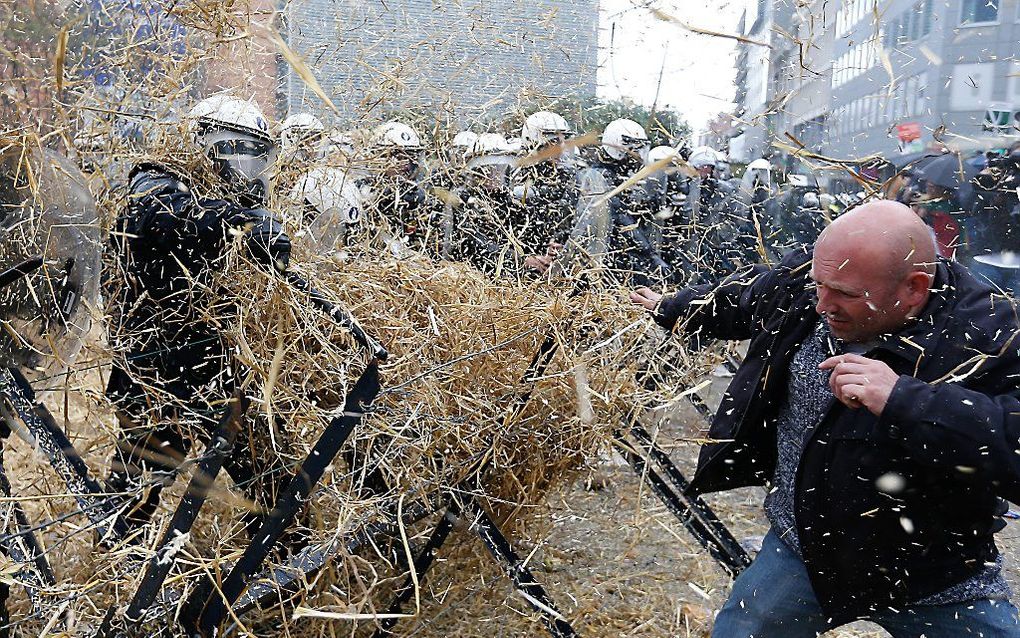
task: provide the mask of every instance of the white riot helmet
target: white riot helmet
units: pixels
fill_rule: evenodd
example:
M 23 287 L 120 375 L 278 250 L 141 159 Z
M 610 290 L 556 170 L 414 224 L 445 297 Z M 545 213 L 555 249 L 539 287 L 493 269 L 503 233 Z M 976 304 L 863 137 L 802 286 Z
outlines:
M 419 135 L 409 126 L 400 122 L 393 121 L 379 125 L 373 130 L 372 139 L 372 145 L 380 149 L 407 151 L 409 152 L 422 150 L 422 145 Z
M 601 139 L 603 152 L 610 158 L 616 161 L 620 161 L 634 154 L 638 155 L 643 163 L 647 157 L 650 144 L 647 134 L 641 125 L 631 119 L 621 118 L 609 123 L 604 130 Z
M 300 145 L 310 143 L 316 143 L 325 136 L 325 126 L 317 117 L 308 113 L 298 113 L 288 116 L 282 123 L 280 129 L 280 141 L 283 151 L 291 151 Z
M 362 195 L 354 177 L 337 167 L 317 167 L 308 172 L 299 179 L 291 194 L 292 199 L 304 204 L 310 216 L 307 226 L 296 235 L 302 240 L 310 242 L 312 248 L 320 251 L 333 249 L 340 238 L 344 236 L 349 228 L 359 223 L 361 218 Z
M 550 111 L 539 111 L 527 117 L 522 127 L 521 134 L 521 140 L 523 147 L 529 150 L 540 148 L 551 143 L 560 143 L 571 136 L 572 132 L 566 120 L 561 116 Z
M 512 155 L 512 151 L 507 141 L 503 136 L 496 133 L 486 133 L 478 136 L 467 152 L 469 159 L 473 159 L 487 157 L 508 157 Z
M 317 217 L 321 215 L 328 215 L 332 221 L 349 225 L 357 223 L 361 218 L 360 205 L 361 195 L 354 178 L 338 167 L 317 167 L 306 173 L 296 182 L 291 194 L 295 201 L 306 203 L 314 209 Z
M 324 140 L 324 148 L 323 155 L 328 158 L 332 158 L 338 156 L 342 161 L 349 162 L 356 154 L 356 144 L 353 136 L 346 132 L 334 130 L 326 134 Z
M 202 136 L 211 130 L 221 129 L 248 134 L 268 142 L 272 141 L 269 131 L 269 124 L 263 113 L 255 103 L 228 95 L 217 95 L 199 101 L 189 112 L 188 117 L 197 140 L 201 144 Z
M 497 188 L 506 183 L 507 172 L 514 162 L 513 151 L 506 139 L 501 135 L 494 133 L 486 133 L 479 136 L 468 153 L 467 169 L 474 180 L 481 182 L 492 188 Z
M 217 95 L 198 102 L 188 114 L 189 122 L 195 141 L 206 155 L 213 161 L 217 173 L 229 184 L 242 205 L 253 206 L 264 204 L 268 183 L 268 171 L 273 159 L 275 145 L 269 133 L 268 121 L 255 103 L 226 95 Z
M 757 159 L 748 164 L 741 179 L 740 186 L 741 190 L 755 201 L 760 201 L 771 195 L 772 187 L 771 165 L 766 159 Z
M 754 185 L 765 186 L 771 187 L 771 171 L 772 167 L 768 161 L 764 159 L 758 159 L 749 163 L 746 168 L 742 180 L 742 188 L 750 192 Z
M 473 147 L 478 139 L 478 135 L 471 131 L 465 130 L 456 134 L 452 140 L 447 155 L 447 157 L 451 165 L 458 168 L 463 168 Z
M 378 126 L 373 130 L 371 138 L 371 146 L 381 157 L 385 164 L 382 169 L 382 174 L 388 178 L 393 178 L 416 181 L 416 176 L 420 168 L 423 147 L 419 136 L 411 127 L 400 122 L 388 122 Z
M 453 154 L 461 156 L 466 156 L 473 147 L 479 136 L 473 132 L 468 130 L 464 130 L 455 135 L 451 142 L 451 146 L 453 150 Z
M 694 168 L 698 169 L 712 166 L 713 170 L 717 165 L 719 160 L 716 151 L 710 147 L 706 146 L 699 146 L 692 151 L 688 161 Z
M 681 157 L 679 153 L 674 147 L 662 145 L 653 148 L 649 151 L 647 156 L 646 165 L 652 165 L 665 159 L 668 157 L 673 158 L 674 162 Z

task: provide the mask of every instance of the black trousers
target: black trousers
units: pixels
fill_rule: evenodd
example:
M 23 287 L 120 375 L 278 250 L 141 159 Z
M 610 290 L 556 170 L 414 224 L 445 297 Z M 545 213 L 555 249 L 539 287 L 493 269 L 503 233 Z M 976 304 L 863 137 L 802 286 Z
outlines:
M 164 377 L 151 369 L 131 367 L 130 371 L 115 365 L 108 380 L 107 395 L 115 405 L 120 428 L 118 447 L 111 464 L 107 487 L 112 491 L 127 493 L 128 510 L 124 519 L 131 528 L 146 525 L 158 507 L 162 490 L 174 481 L 176 472 L 196 441 L 207 442 L 218 424 L 225 408 L 209 401 L 228 399 L 233 393 L 232 375 L 220 374 L 201 390 Z M 290 476 L 286 461 L 271 450 L 268 435 L 246 422 L 234 442 L 232 453 L 223 466 L 234 482 L 257 507 L 243 517 L 249 536 L 256 531 Z M 143 474 L 148 471 L 154 480 L 143 486 Z

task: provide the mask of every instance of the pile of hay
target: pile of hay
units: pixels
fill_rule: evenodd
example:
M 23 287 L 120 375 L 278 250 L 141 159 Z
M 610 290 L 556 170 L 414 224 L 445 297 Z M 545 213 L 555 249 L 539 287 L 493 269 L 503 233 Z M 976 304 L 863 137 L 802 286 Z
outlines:
M 370 415 L 357 430 L 354 443 L 366 464 L 381 471 L 394 496 L 471 488 L 493 504 L 504 504 L 515 510 L 540 503 L 547 489 L 607 449 L 612 433 L 622 427 L 638 401 L 649 402 L 648 392 L 638 383 L 639 369 L 644 364 L 650 323 L 624 300 L 621 291 L 594 287 L 575 294 L 576 284 L 568 280 L 531 282 L 494 281 L 464 264 L 395 259 L 383 253 L 356 248 L 337 260 L 299 266 L 322 292 L 351 312 L 391 353 L 381 370 L 384 387 Z M 313 443 L 329 411 L 340 406 L 345 390 L 363 368 L 367 358 L 343 328 L 336 327 L 300 293 L 276 277 L 248 272 L 248 276 L 226 277 L 240 302 L 238 328 L 228 331 L 240 357 L 255 374 L 250 386 L 261 410 L 283 418 L 301 446 Z M 547 338 L 556 344 L 549 366 L 535 379 L 528 379 L 529 366 Z M 662 387 L 651 393 L 667 401 L 676 387 Z M 345 468 L 355 474 L 363 468 Z
M 328 470 L 300 522 L 307 542 L 319 543 L 354 534 L 371 522 L 393 520 L 393 513 L 428 495 L 475 495 L 512 540 L 531 538 L 549 528 L 547 495 L 601 464 L 610 452 L 613 434 L 644 408 L 669 404 L 690 379 L 673 371 L 669 383 L 646 389 L 646 369 L 657 367 L 655 345 L 662 336 L 641 311 L 627 304 L 622 290 L 598 286 L 578 287 L 576 280 L 494 281 L 465 264 L 396 258 L 365 243 L 328 257 L 296 253 L 292 267 L 359 320 L 364 329 L 383 343 L 391 355 L 381 367 L 382 392 Z M 260 270 L 237 251 L 218 281 L 208 317 L 218 322 L 244 371 L 242 385 L 252 402 L 247 422 L 257 430 L 258 454 L 279 454 L 292 469 L 307 454 L 370 359 L 351 337 L 280 277 Z M 15 588 L 13 611 L 29 634 L 52 622 L 67 627 L 55 611 L 70 611 L 71 629 L 79 633 L 98 624 L 110 606 L 126 604 L 141 579 L 141 566 L 164 529 L 191 473 L 190 466 L 162 498 L 161 508 L 136 547 L 97 548 L 81 515 L 46 526 L 41 534 L 61 583 L 45 597 L 53 603 L 44 614 L 33 616 L 21 588 Z M 283 612 L 289 620 L 294 608 L 344 611 L 341 616 L 368 631 L 406 574 L 394 558 L 421 545 L 437 520 L 438 513 L 353 554 L 342 553 L 310 584 L 308 597 L 289 603 Z M 250 504 L 223 473 L 181 552 L 166 588 L 186 595 L 201 574 L 220 574 L 248 542 L 238 520 Z M 117 431 L 94 375 L 87 384 L 88 413 L 71 416 L 78 444 L 96 474 L 104 473 L 115 446 Z M 443 556 L 459 557 L 456 578 L 442 583 L 451 592 L 490 572 L 476 538 L 461 531 L 443 549 Z M 15 494 L 59 494 L 67 492 L 43 463 L 29 456 L 18 465 Z M 69 497 L 29 503 L 32 520 L 58 520 L 75 506 Z M 260 612 L 241 619 L 255 635 L 275 635 L 280 622 L 274 613 Z M 287 621 L 287 636 L 330 636 L 337 624 Z M 526 377 L 529 366 L 547 338 L 557 344 L 548 367 L 533 380 Z M 124 353 L 104 353 L 78 361 L 87 368 Z M 365 490 L 368 475 L 382 476 L 387 490 Z M 699 376 L 704 367 L 683 358 L 678 367 Z

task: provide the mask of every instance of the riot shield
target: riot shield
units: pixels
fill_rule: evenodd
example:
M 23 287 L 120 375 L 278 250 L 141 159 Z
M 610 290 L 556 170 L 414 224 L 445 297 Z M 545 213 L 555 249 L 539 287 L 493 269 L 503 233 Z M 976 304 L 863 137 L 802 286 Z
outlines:
M 19 367 L 40 391 L 46 388 L 44 380 L 59 374 L 72 362 L 80 350 L 83 336 L 89 329 L 99 293 L 101 248 L 96 205 L 86 186 L 86 179 L 71 161 L 51 151 L 15 144 L 0 150 L 0 272 L 36 257 L 43 257 L 42 267 L 0 290 L 0 365 Z
M 554 265 L 557 274 L 574 273 L 605 267 L 605 257 L 609 248 L 610 234 L 612 230 L 612 219 L 609 202 L 606 196 L 610 190 L 608 182 L 599 171 L 592 169 L 584 169 L 577 176 L 580 193 L 573 225 L 562 254 Z

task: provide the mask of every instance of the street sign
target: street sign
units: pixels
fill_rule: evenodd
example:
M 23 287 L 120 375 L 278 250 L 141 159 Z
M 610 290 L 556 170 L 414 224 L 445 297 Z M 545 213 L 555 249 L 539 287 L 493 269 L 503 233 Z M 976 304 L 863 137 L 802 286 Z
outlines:
M 898 139 L 903 143 L 907 143 L 919 140 L 922 136 L 922 129 L 919 122 L 905 122 L 897 125 L 897 131 Z
M 993 105 L 986 109 L 982 126 L 982 130 L 987 131 L 1000 132 L 1004 133 L 1020 129 L 1020 108 L 1015 108 L 1004 105 Z

